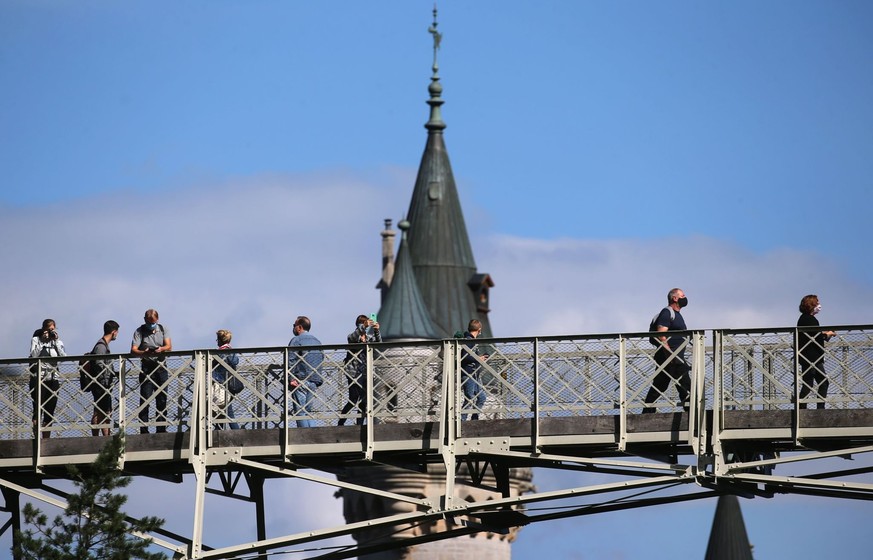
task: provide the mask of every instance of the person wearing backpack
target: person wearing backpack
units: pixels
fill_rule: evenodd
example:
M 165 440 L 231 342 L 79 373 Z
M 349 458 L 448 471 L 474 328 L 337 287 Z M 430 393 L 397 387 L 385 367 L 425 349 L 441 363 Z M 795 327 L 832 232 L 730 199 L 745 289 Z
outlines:
M 676 287 L 668 292 L 668 305 L 661 311 L 653 322 L 654 329 L 649 328 L 657 333 L 665 333 L 653 335 L 652 340 L 657 342 L 657 349 L 655 355 L 655 361 L 659 369 L 645 398 L 645 404 L 650 405 L 666 392 L 672 378 L 677 384 L 677 391 L 682 405 L 687 411 L 689 404 L 690 383 L 689 368 L 684 358 L 684 347 L 670 361 L 670 356 L 685 343 L 686 336 L 674 336 L 668 337 L 667 331 L 684 331 L 688 329 L 680 312 L 689 302 L 683 290 Z M 643 413 L 655 413 L 655 406 L 645 406 Z
M 57 364 L 41 363 L 33 363 L 30 367 L 29 391 L 33 402 L 32 423 L 36 427 L 42 417 L 41 427 L 46 428 L 52 424 L 60 390 L 59 374 Z M 51 319 L 45 319 L 42 324 L 42 328 L 34 331 L 31 341 L 30 358 L 60 357 L 66 355 L 63 342 L 60 340 L 55 321 Z M 42 435 L 44 439 L 49 438 L 50 434 L 49 430 L 43 430 Z M 42 415 L 40 413 L 40 401 L 42 405 Z
M 478 420 L 480 412 L 485 404 L 487 397 L 481 377 L 482 360 L 487 359 L 487 354 L 480 354 L 475 341 L 481 333 L 482 325 L 478 319 L 471 319 L 468 324 L 467 331 L 463 333 L 464 343 L 460 345 L 461 355 L 462 382 L 461 387 L 464 397 L 464 408 L 475 410 L 470 416 L 470 420 Z M 462 412 L 461 419 L 466 420 L 467 414 Z
M 308 416 L 311 412 L 316 389 L 324 383 L 319 370 L 323 360 L 323 352 L 319 350 L 298 350 L 295 355 L 289 355 L 289 360 L 292 364 L 289 379 L 289 388 L 291 392 L 291 404 L 294 415 Z M 298 316 L 293 325 L 294 336 L 289 343 L 288 347 L 303 346 L 320 346 L 321 342 L 314 336 L 309 333 L 311 322 L 309 318 L 304 316 Z M 297 420 L 297 427 L 311 427 L 313 421 L 307 418 Z
M 94 407 L 91 422 L 93 436 L 110 436 L 110 431 L 112 408 L 112 388 L 116 375 L 112 368 L 112 359 L 91 359 L 90 371 L 91 383 L 87 386 L 94 399 Z M 103 326 L 103 335 L 95 344 L 90 354 L 95 355 L 110 355 L 109 343 L 117 339 L 119 324 L 113 320 L 107 320 Z
M 150 402 L 154 395 L 157 426 L 156 433 L 166 432 L 166 420 L 167 399 L 166 386 L 169 376 L 165 363 L 164 353 L 172 351 L 172 343 L 169 329 L 158 323 L 159 315 L 155 309 L 148 309 L 144 315 L 144 324 L 138 327 L 134 333 L 131 346 L 131 353 L 141 357 L 141 372 L 139 376 L 140 390 L 140 408 L 139 415 L 141 435 L 149 433 L 148 427 Z

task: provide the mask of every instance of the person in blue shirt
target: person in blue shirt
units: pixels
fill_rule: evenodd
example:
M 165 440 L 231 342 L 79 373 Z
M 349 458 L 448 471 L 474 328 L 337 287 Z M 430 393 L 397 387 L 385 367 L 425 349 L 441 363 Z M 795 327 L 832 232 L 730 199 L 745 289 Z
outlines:
M 302 417 L 310 416 L 314 403 L 316 389 L 324 382 L 319 370 L 323 359 L 323 351 L 319 349 L 298 350 L 289 354 L 289 389 L 291 393 L 291 401 L 292 411 L 295 416 Z M 311 322 L 309 318 L 304 316 L 298 316 L 293 325 L 294 336 L 289 343 L 288 347 L 301 347 L 320 346 L 321 342 L 309 332 L 311 328 Z M 313 421 L 308 418 L 297 418 L 297 427 L 312 427 Z

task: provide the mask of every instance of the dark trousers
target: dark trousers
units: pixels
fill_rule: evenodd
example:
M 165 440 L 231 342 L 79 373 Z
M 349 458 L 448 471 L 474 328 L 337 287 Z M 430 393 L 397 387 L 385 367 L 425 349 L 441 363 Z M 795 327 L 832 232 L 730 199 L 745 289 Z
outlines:
M 691 384 L 688 365 L 678 356 L 665 365 L 655 376 L 651 386 L 644 400 L 647 405 L 655 402 L 659 396 L 666 392 L 672 379 L 677 382 L 677 390 L 681 402 L 686 406 L 688 402 Z M 670 352 L 663 348 L 659 348 L 655 355 L 655 361 L 659 367 L 664 364 L 670 356 Z M 655 412 L 655 408 L 646 406 L 642 412 L 646 413 Z
M 150 402 L 154 395 L 156 421 L 160 423 L 166 423 L 167 398 L 165 385 L 168 380 L 168 372 L 161 362 L 142 360 L 142 370 L 139 377 L 140 387 L 140 404 L 141 408 L 138 416 L 142 424 L 140 429 L 141 433 L 148 433 L 149 412 Z M 156 432 L 166 432 L 166 426 L 161 425 L 156 428 Z
M 363 425 L 366 412 L 366 371 L 362 373 L 356 370 L 352 374 L 346 373 L 348 385 L 348 400 L 341 411 L 341 415 L 345 415 L 351 412 L 354 408 L 358 408 L 361 412 L 361 416 L 356 419 L 356 425 Z M 345 424 L 346 418 L 343 417 L 338 420 L 338 425 L 341 426 Z
M 37 376 L 31 375 L 29 382 L 29 389 L 33 405 L 32 418 L 35 424 L 39 418 L 40 404 L 37 400 L 41 400 L 43 417 L 42 422 L 43 427 L 51 425 L 54 420 L 54 414 L 57 406 L 60 384 L 57 379 L 43 379 L 41 383 L 40 394 L 38 396 L 37 385 Z
M 106 418 L 110 416 L 112 412 L 112 395 L 111 388 L 105 386 L 98 382 L 93 383 L 89 389 L 93 397 L 94 403 L 94 412 Z
M 817 408 L 821 409 L 825 409 L 825 401 L 829 385 L 829 380 L 826 375 L 824 369 L 824 359 L 822 357 L 814 361 L 810 361 L 801 357 L 800 362 L 802 382 L 799 393 L 799 397 L 801 400 L 806 398 L 811 391 L 813 386 L 817 384 L 817 389 L 816 393 L 822 402 L 817 403 Z M 798 405 L 800 409 L 807 409 L 807 404 L 802 402 Z

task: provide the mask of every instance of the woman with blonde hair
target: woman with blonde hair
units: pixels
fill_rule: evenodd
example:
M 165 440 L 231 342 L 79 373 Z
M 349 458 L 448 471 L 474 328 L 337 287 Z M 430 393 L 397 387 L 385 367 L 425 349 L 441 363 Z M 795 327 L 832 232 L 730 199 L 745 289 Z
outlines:
M 223 419 L 230 420 L 227 424 L 230 429 L 239 429 L 240 425 L 234 421 L 235 417 L 232 402 L 233 395 L 239 393 L 242 387 L 242 383 L 237 377 L 236 371 L 239 363 L 239 355 L 231 350 L 232 331 L 221 329 L 216 332 L 216 340 L 219 350 L 228 352 L 220 352 L 212 361 L 212 393 L 213 403 L 216 407 L 216 419 Z M 224 423 L 217 423 L 215 428 L 220 429 Z

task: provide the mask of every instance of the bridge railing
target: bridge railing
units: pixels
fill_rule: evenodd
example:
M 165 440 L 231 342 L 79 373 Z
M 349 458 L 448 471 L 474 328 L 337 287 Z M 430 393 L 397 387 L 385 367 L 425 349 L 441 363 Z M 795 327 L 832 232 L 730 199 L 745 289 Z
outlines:
M 225 352 L 198 350 L 168 353 L 162 365 L 167 379 L 158 378 L 158 390 L 144 397 L 139 393 L 146 375 L 141 359 L 117 353 L 105 358 L 118 379 L 109 387 L 114 407 L 107 422 L 93 425 L 94 396 L 79 387 L 81 357 L 0 360 L 0 440 L 29 440 L 43 433 L 55 437 L 85 437 L 102 426 L 132 434 L 148 431 L 189 432 L 197 419 L 191 416 L 195 399 L 202 407 L 208 430 L 229 429 L 290 428 L 307 421 L 314 427 L 344 424 L 440 421 L 453 409 L 452 421 L 477 414 L 482 419 L 536 419 L 578 416 L 624 416 L 640 413 L 648 404 L 660 412 L 682 412 L 673 380 L 647 404 L 654 376 L 665 366 L 657 364 L 647 333 L 489 339 L 477 341 L 477 353 L 486 354 L 475 371 L 486 398 L 482 406 L 464 396 L 462 362 L 466 341 L 457 339 L 411 343 L 324 346 L 315 348 L 272 347 L 235 350 L 240 362 L 231 368 Z M 801 398 L 802 380 L 797 367 L 799 329 L 712 330 L 710 346 L 702 331 L 687 331 L 683 348 L 693 387 L 692 416 L 712 407 L 720 412 L 738 410 L 793 410 L 824 401 L 829 409 L 873 408 L 873 326 L 852 326 L 828 328 L 837 334 L 822 348 L 829 389 L 825 400 L 813 391 Z M 292 406 L 298 386 L 307 382 L 295 373 L 309 351 L 322 354 L 317 370 L 323 382 L 312 389 L 306 408 Z M 212 382 L 217 365 L 227 367 L 243 389 L 231 396 L 228 383 Z M 32 423 L 33 400 L 47 422 L 43 428 Z M 362 401 L 349 406 L 350 384 Z M 166 395 L 166 415 L 155 411 Z M 453 393 L 444 391 L 447 380 L 452 379 Z M 34 383 L 37 373 L 47 381 Z
M 645 401 L 655 373 L 664 368 L 655 361 L 655 349 L 649 342 L 648 334 L 609 334 L 566 337 L 542 337 L 522 339 L 499 339 L 480 341 L 478 351 L 488 355 L 480 363 L 480 377 L 486 397 L 485 406 L 478 410 L 473 399 L 465 398 L 462 391 L 457 392 L 457 403 L 463 415 L 480 413 L 480 417 L 497 419 L 516 418 L 612 415 L 641 412 L 647 405 Z M 682 410 L 675 384 L 671 383 L 663 393 L 656 390 L 652 406 L 662 412 Z M 692 354 L 696 351 L 690 333 L 679 349 L 685 352 L 685 360 L 691 369 Z M 458 364 L 465 343 L 452 341 Z M 461 387 L 464 377 L 458 365 L 456 372 L 456 386 Z
M 715 405 L 722 410 L 792 410 L 806 408 L 852 409 L 873 407 L 873 331 L 869 325 L 834 327 L 773 329 L 729 330 L 714 331 L 713 337 L 720 364 L 718 371 L 720 389 Z M 831 330 L 836 334 L 824 344 L 804 334 Z M 803 375 L 804 353 L 821 354 L 821 361 L 807 359 L 810 373 Z M 826 396 L 817 391 L 825 382 L 827 386 Z
M 192 429 L 192 412 L 195 399 L 201 399 L 209 430 L 240 428 L 284 428 L 307 422 L 314 426 L 334 426 L 342 419 L 355 421 L 366 408 L 374 422 L 434 421 L 438 419 L 444 362 L 442 341 L 424 343 L 297 348 L 279 347 L 234 350 L 239 362 L 231 368 L 226 351 L 200 350 L 167 353 L 160 363 L 160 373 L 149 375 L 141 359 L 123 353 L 100 357 L 116 375 L 108 390 L 113 401 L 108 422 L 92 423 L 95 399 L 91 391 L 80 388 L 81 364 L 88 356 L 0 360 L 0 439 L 29 439 L 40 433 L 52 437 L 83 437 L 105 427 L 133 434 L 149 431 L 187 432 Z M 306 361 L 306 352 L 321 355 L 317 370 L 318 384 L 309 383 L 317 377 L 306 377 L 295 368 Z M 362 386 L 363 406 L 347 407 L 350 384 Z M 311 394 L 305 406 L 293 406 L 294 396 L 301 386 Z M 367 372 L 363 377 L 357 376 L 355 359 L 364 361 Z M 154 380 L 155 388 L 151 394 L 141 394 L 144 381 Z M 228 371 L 220 383 L 213 378 L 218 367 Z M 34 409 L 41 410 L 40 426 L 35 425 L 32 415 Z M 229 378 L 239 382 L 240 392 L 231 392 Z M 200 375 L 203 381 L 199 392 L 194 380 Z M 91 378 L 89 387 L 98 387 Z

